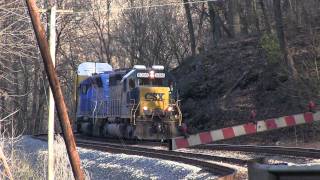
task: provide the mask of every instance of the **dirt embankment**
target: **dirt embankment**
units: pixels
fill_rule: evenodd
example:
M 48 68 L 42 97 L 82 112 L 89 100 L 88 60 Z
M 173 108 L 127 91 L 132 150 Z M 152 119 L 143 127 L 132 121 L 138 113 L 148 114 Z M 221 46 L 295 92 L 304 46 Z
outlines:
M 248 38 L 226 42 L 208 52 L 193 58 L 186 59 L 183 64 L 173 71 L 177 79 L 180 96 L 182 100 L 182 107 L 185 119 L 192 133 L 201 130 L 214 129 L 239 124 L 250 121 L 303 112 L 307 110 L 307 105 L 310 100 L 320 103 L 319 82 L 315 63 L 320 63 L 320 53 L 316 51 L 320 44 L 315 39 L 319 41 L 319 34 L 317 38 L 309 35 L 299 34 L 292 37 L 289 42 L 289 47 L 295 62 L 295 66 L 299 72 L 299 76 L 296 80 L 290 77 L 280 56 L 274 40 L 271 36 L 263 39 L 256 37 Z M 250 119 L 250 115 L 253 110 L 257 112 L 256 119 Z

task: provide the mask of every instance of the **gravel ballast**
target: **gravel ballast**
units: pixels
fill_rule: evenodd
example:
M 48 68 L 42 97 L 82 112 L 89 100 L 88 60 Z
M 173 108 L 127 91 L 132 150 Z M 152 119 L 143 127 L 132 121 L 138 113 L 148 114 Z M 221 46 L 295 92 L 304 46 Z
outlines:
M 114 154 L 81 148 L 77 148 L 80 155 L 82 165 L 91 179 L 131 179 L 212 179 L 216 178 L 212 174 L 204 172 L 201 168 L 185 164 L 164 160 L 140 156 L 121 154 Z M 35 139 L 29 136 L 25 136 L 19 141 L 19 145 L 21 152 L 27 155 L 29 162 L 35 163 L 39 154 L 47 153 L 47 143 L 43 141 Z M 66 154 L 63 143 L 60 142 L 57 146 L 63 149 L 61 153 Z M 71 166 L 67 168 L 71 170 Z

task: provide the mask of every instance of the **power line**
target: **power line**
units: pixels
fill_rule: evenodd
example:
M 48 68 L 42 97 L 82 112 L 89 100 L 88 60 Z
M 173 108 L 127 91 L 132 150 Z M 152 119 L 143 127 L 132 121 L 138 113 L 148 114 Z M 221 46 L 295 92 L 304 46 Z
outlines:
M 124 11 L 142 9 L 151 8 L 166 7 L 175 6 L 179 6 L 187 4 L 197 4 L 202 3 L 213 2 L 217 0 L 200 0 L 198 1 L 191 1 L 184 3 L 185 2 L 175 3 L 171 3 L 154 5 L 138 6 L 129 7 L 119 8 L 111 8 L 111 10 L 119 11 L 124 10 Z M 56 11 L 60 14 L 86 14 L 96 12 L 110 12 L 110 10 L 104 9 L 100 10 L 98 9 L 86 10 L 80 11 L 71 9 L 69 10 L 60 9 L 62 10 L 58 10 Z M 48 10 L 46 9 L 39 9 L 40 12 L 45 12 Z
M 133 7 L 123 8 L 117 8 L 115 9 L 122 10 L 126 10 L 137 9 L 152 8 L 161 7 L 172 6 L 176 6 L 188 4 L 197 4 L 199 3 L 212 2 L 217 0 L 201 0 L 199 1 L 191 1 L 184 3 L 174 3 L 160 4 L 156 5 L 140 6 Z

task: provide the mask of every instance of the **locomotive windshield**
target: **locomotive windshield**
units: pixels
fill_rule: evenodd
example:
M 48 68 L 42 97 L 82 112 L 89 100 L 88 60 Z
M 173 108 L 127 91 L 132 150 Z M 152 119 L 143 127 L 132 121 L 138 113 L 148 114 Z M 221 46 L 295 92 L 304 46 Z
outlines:
M 143 78 L 139 78 L 138 81 L 138 85 L 141 86 L 153 86 L 162 87 L 166 87 L 168 86 L 168 82 L 167 84 L 165 79 L 157 79 Z

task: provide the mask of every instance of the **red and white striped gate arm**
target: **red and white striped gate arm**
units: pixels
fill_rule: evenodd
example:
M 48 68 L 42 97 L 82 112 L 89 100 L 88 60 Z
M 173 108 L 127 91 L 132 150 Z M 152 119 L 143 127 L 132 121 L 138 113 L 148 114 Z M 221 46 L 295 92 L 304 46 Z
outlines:
M 187 138 L 182 137 L 178 137 L 171 139 L 169 146 L 170 151 L 175 149 L 184 148 L 197 145 L 210 143 L 215 141 L 227 139 L 244 135 L 252 134 L 272 130 L 301 124 L 310 123 L 316 121 L 320 121 L 320 111 L 314 113 L 310 112 L 299 114 L 270 119 L 257 121 L 254 123 L 250 123 L 229 127 L 216 130 L 208 131 L 197 134 L 191 135 Z

